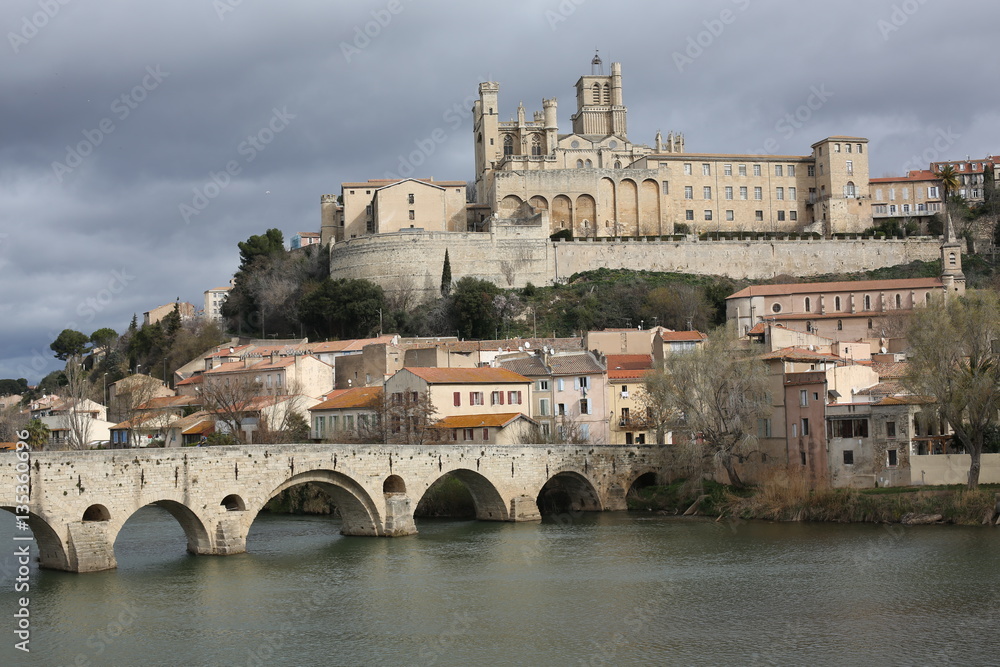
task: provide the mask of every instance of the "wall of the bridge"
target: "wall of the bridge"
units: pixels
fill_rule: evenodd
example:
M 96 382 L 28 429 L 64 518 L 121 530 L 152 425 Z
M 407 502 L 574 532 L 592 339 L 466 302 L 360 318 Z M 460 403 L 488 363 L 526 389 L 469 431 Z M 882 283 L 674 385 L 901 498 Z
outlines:
M 341 515 L 344 535 L 397 536 L 416 533 L 412 512 L 427 490 L 449 472 L 467 485 L 476 503 L 477 517 L 484 520 L 527 521 L 540 519 L 537 499 L 548 481 L 556 478 L 557 490 L 573 504 L 573 510 L 625 510 L 625 494 L 637 477 L 649 472 L 661 473 L 661 449 L 655 446 L 503 446 L 287 445 L 206 448 L 34 453 L 31 458 L 29 519 L 43 567 L 82 572 L 115 568 L 114 542 L 124 523 L 140 508 L 154 503 L 170 512 L 183 527 L 191 553 L 223 555 L 245 552 L 249 527 L 268 501 L 283 490 L 307 482 L 317 484 L 333 497 Z M 16 458 L 0 456 L 0 508 L 14 509 Z

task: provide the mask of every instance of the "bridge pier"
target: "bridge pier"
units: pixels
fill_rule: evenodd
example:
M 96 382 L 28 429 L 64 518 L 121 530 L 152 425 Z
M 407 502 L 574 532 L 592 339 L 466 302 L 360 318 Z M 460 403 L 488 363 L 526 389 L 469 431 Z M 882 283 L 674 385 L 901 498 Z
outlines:
M 213 543 L 207 550 L 202 550 L 200 546 L 195 545 L 196 550 L 192 550 L 192 546 L 189 542 L 189 551 L 201 555 L 218 555 L 222 556 L 246 553 L 246 540 L 249 527 L 244 525 L 243 517 L 231 517 L 227 516 L 217 522 Z M 247 514 L 244 512 L 237 512 L 241 515 Z M 226 514 L 237 514 L 234 512 Z
M 528 496 L 523 495 L 512 498 L 510 502 L 510 507 L 509 520 L 513 522 L 520 522 L 541 521 L 542 517 L 535 499 Z
M 75 572 L 93 572 L 117 568 L 113 541 L 110 536 L 108 521 L 76 521 L 67 524 L 68 540 L 67 539 L 68 563 L 66 568 L 59 562 L 46 562 L 44 552 L 40 564 L 42 568 L 63 569 Z
M 413 513 L 414 509 L 411 500 L 403 493 L 385 493 L 385 509 L 384 536 L 394 537 L 417 534 Z

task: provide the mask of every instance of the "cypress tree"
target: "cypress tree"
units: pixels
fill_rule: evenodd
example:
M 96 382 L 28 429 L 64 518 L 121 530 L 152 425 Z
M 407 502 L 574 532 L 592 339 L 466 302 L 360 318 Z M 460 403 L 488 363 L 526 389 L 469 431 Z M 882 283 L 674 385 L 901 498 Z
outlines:
M 445 254 L 440 287 L 442 296 L 446 297 L 450 294 L 452 283 L 452 277 L 450 261 L 448 250 L 447 249 Z

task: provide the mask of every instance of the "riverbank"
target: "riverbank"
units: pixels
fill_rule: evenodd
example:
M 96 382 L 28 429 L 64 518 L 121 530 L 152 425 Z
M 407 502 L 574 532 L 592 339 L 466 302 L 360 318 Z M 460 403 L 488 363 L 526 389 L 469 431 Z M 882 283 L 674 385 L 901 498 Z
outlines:
M 1000 486 L 984 485 L 974 492 L 958 486 L 940 487 L 898 487 L 874 489 L 832 489 L 810 490 L 801 485 L 771 482 L 740 491 L 714 482 L 693 483 L 680 480 L 666 486 L 650 486 L 633 492 L 628 499 L 629 509 L 662 511 L 667 513 L 780 521 L 818 521 L 848 523 L 948 523 L 964 525 L 994 525 L 997 520 L 997 496 Z

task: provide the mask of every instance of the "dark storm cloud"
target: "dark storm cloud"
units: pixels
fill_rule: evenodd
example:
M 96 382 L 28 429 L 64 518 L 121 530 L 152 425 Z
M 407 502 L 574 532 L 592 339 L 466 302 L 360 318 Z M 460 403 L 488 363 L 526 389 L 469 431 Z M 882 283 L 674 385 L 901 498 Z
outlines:
M 811 142 L 835 133 L 870 137 L 871 173 L 899 173 L 948 137 L 946 157 L 983 156 L 1000 148 L 992 50 L 999 11 L 994 3 L 854 0 L 839 3 L 720 0 L 713 2 L 600 2 L 596 0 L 484 3 L 394 1 L 253 3 L 234 0 L 158 3 L 10 0 L 0 9 L 0 63 L 0 269 L 4 298 L 0 306 L 0 376 L 39 378 L 58 364 L 47 353 L 49 342 L 67 325 L 88 333 L 103 326 L 124 330 L 132 315 L 178 298 L 201 305 L 203 290 L 225 283 L 237 265 L 236 242 L 276 225 L 287 235 L 319 229 L 319 195 L 339 192 L 339 182 L 397 174 L 418 156 L 416 175 L 461 180 L 473 178 L 470 108 L 479 80 L 500 81 L 501 116 L 512 117 L 520 100 L 531 115 L 544 98 L 558 97 L 560 129 L 567 131 L 575 103 L 574 85 L 598 47 L 605 64 L 622 61 L 630 139 L 652 144 L 656 131 L 684 131 L 690 152 L 749 152 L 808 153 Z M 259 151 L 246 142 L 268 128 L 276 113 L 284 117 L 282 129 Z M 216 195 L 186 221 L 180 210 L 207 189 Z M 210 184 L 234 162 L 240 171 L 215 193 Z

